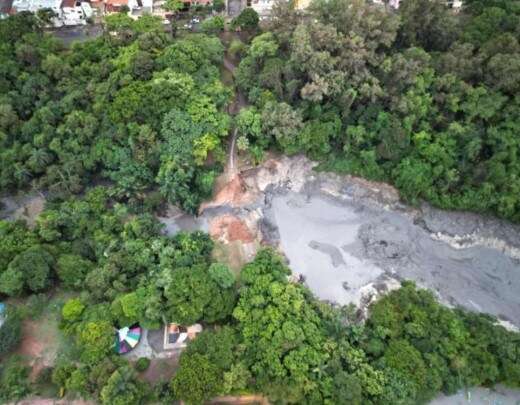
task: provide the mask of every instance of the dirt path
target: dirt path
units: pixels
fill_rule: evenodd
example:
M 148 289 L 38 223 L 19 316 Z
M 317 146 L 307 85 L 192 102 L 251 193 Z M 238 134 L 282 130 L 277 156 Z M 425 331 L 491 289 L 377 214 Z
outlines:
M 228 169 L 230 177 L 233 177 L 236 173 L 237 172 L 235 164 L 235 155 L 236 141 L 238 132 L 238 128 L 235 128 L 232 136 L 230 149 L 229 156 Z
M 238 135 L 238 130 L 234 127 L 229 146 L 229 154 L 227 170 L 226 170 L 228 179 L 233 179 L 238 174 L 236 164 L 236 143 Z M 248 105 L 247 101 L 245 97 L 235 85 L 235 98 L 228 108 L 229 114 L 235 116 L 239 114 L 240 110 Z M 223 64 L 225 69 L 230 72 L 230 73 L 234 80 L 236 73 L 236 67 L 227 53 L 224 56 Z
M 226 396 L 215 398 L 209 402 L 212 404 L 229 404 L 227 405 L 236 404 L 253 404 L 270 405 L 268 399 L 260 395 L 245 395 L 241 396 Z

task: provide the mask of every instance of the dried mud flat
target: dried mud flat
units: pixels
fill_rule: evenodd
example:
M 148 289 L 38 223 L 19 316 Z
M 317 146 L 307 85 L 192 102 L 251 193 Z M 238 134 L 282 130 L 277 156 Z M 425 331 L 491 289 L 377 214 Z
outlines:
M 434 291 L 443 303 L 492 314 L 509 327 L 520 327 L 520 228 L 507 222 L 468 213 L 441 211 L 425 205 L 419 208 L 408 207 L 400 202 L 398 192 L 389 185 L 368 181 L 350 176 L 341 176 L 313 171 L 313 162 L 301 156 L 271 159 L 256 168 L 240 172 L 232 182 L 241 184 L 239 193 L 237 186 L 225 199 L 217 192 L 218 198 L 205 204 L 197 221 L 206 224 L 218 224 L 233 221 L 240 224 L 238 235 L 229 237 L 229 227 L 213 227 L 212 237 L 225 243 L 238 240 L 243 235 L 244 243 L 250 243 L 253 235 L 259 243 L 275 246 L 285 255 L 294 274 L 303 276 L 304 282 L 318 298 L 340 304 L 354 303 L 364 309 L 380 294 L 398 287 L 403 279 L 413 280 L 420 286 Z M 249 250 L 248 259 L 255 255 Z

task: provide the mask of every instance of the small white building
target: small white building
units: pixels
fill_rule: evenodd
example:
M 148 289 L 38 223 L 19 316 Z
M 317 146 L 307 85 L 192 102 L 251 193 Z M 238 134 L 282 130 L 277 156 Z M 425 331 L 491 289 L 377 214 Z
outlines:
M 53 22 L 56 27 L 67 26 L 85 25 L 88 18 L 92 17 L 93 13 L 89 3 L 76 0 L 14 0 L 12 6 L 12 12 L 16 13 L 18 12 L 27 11 L 35 13 L 39 10 L 44 9 L 49 9 L 53 11 L 55 15 Z
M 34 13 L 41 9 L 51 9 L 59 18 L 62 13 L 61 8 L 62 0 L 14 0 L 12 6 L 13 12 L 19 12 L 28 11 Z
M 399 7 L 401 0 L 372 0 L 373 3 L 382 5 L 386 3 L 391 7 L 396 9 L 399 8 Z M 463 3 L 463 0 L 446 0 L 446 5 L 449 7 L 457 10 L 461 8 Z
M 91 7 L 89 3 L 83 2 L 76 0 L 63 0 L 61 7 L 62 11 L 62 16 L 61 20 L 65 26 L 70 26 L 85 25 L 87 19 L 93 16 L 93 12 Z

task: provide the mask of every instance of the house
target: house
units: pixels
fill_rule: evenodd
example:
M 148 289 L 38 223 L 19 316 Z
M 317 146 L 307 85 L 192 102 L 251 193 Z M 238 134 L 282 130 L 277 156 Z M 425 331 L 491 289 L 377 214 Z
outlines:
M 60 18 L 62 13 L 61 6 L 62 0 L 14 0 L 12 4 L 12 13 L 14 13 L 26 11 L 34 13 L 41 9 L 49 9 L 53 11 Z
M 152 14 L 154 9 L 153 4 L 153 0 L 100 0 L 102 1 L 97 1 L 92 5 L 100 9 L 101 13 L 106 14 L 121 12 L 124 8 L 128 8 L 128 14 L 132 19 L 137 19 L 144 14 Z
M 396 9 L 399 7 L 400 3 L 403 0 L 372 0 L 373 3 L 383 5 L 383 4 L 387 4 L 391 7 Z M 457 10 L 461 8 L 463 4 L 463 0 L 446 0 L 446 5 L 450 8 Z
M 109 13 L 120 12 L 124 7 L 128 7 L 130 10 L 129 1 L 130 0 L 105 0 L 101 2 L 100 2 L 103 14 L 104 13 Z
M 87 19 L 93 17 L 93 11 L 89 3 L 83 2 L 76 0 L 63 0 L 61 7 L 62 11 L 62 20 L 64 25 L 66 26 L 85 25 Z
M 171 323 L 164 326 L 164 342 L 163 344 L 164 350 L 171 350 L 175 349 L 184 348 L 190 340 L 193 340 L 196 336 L 196 335 L 202 331 L 202 327 L 200 324 L 196 324 L 189 326 L 185 326 L 174 323 Z
M 13 0 L 11 9 L 11 13 L 15 13 L 25 11 L 36 13 L 38 10 L 45 9 L 49 9 L 53 11 L 55 15 L 53 21 L 53 25 L 57 27 L 66 26 L 86 25 L 87 19 L 92 17 L 93 13 L 89 3 L 78 0 Z
M 129 15 L 132 19 L 137 19 L 144 14 L 153 14 L 153 0 L 130 0 L 128 5 L 130 10 Z
M 11 11 L 12 7 L 13 0 L 0 0 L 0 20 L 8 17 Z

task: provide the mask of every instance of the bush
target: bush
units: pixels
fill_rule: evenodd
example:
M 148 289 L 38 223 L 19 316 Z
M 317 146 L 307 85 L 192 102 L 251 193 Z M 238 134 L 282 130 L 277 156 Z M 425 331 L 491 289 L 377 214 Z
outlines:
M 25 305 L 24 312 L 23 316 L 33 318 L 31 319 L 36 319 L 41 316 L 43 312 L 47 307 L 49 300 L 48 296 L 43 293 L 38 294 L 34 294 L 29 297 Z
M 26 286 L 30 291 L 37 292 L 43 290 L 48 287 L 50 283 L 51 271 L 54 264 L 54 259 L 50 253 L 41 246 L 33 246 L 15 257 L 9 264 L 7 270 L 0 276 L 0 291 L 8 295 L 13 296 L 20 295 Z
M 171 385 L 177 399 L 179 399 L 191 404 L 200 404 L 216 395 L 221 385 L 221 381 L 219 377 L 219 371 L 217 367 L 209 361 L 207 357 L 199 354 L 187 356 L 183 354 L 180 360 L 180 368 L 175 376 L 172 380 Z
M 234 29 L 238 28 L 246 30 L 252 31 L 258 28 L 259 18 L 258 13 L 252 8 L 248 7 L 241 12 L 239 16 L 233 19 L 231 25 Z
M 207 34 L 211 34 L 216 35 L 224 30 L 224 18 L 220 16 L 214 16 L 216 17 L 209 18 L 203 21 L 201 25 L 202 31 Z
M 243 57 L 246 53 L 247 49 L 247 47 L 243 42 L 238 39 L 233 39 L 230 45 L 229 46 L 228 52 L 234 57 L 238 57 L 239 58 Z
M 150 365 L 150 359 L 144 357 L 140 357 L 135 364 L 135 370 L 139 372 L 143 372 L 147 370 Z
M 0 328 L 0 356 L 4 354 L 9 352 L 17 346 L 20 341 L 21 335 L 21 320 L 19 315 L 13 311 L 8 311 L 6 315 L 5 321 Z
M 225 1 L 223 0 L 213 0 L 212 6 L 214 11 L 219 12 L 224 11 L 225 7 Z
M 235 283 L 235 277 L 228 267 L 228 266 L 222 263 L 212 263 L 210 266 L 208 271 L 210 276 L 221 288 L 226 289 L 232 287 Z
M 57 272 L 60 279 L 66 288 L 82 288 L 85 277 L 92 267 L 92 262 L 77 255 L 67 254 L 59 257 L 57 264 Z
M 21 357 L 15 356 L 9 360 L 2 370 L 0 378 L 0 402 L 6 402 L 14 400 L 15 401 L 24 397 L 30 393 L 29 384 L 29 374 L 30 368 L 24 365 L 23 365 Z
M 65 321 L 72 322 L 80 320 L 83 312 L 85 308 L 85 306 L 80 299 L 74 298 L 76 299 L 71 299 L 66 302 L 62 309 L 62 316 Z

